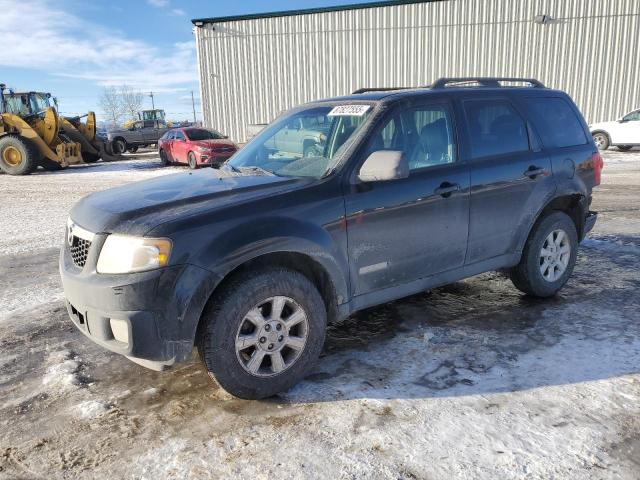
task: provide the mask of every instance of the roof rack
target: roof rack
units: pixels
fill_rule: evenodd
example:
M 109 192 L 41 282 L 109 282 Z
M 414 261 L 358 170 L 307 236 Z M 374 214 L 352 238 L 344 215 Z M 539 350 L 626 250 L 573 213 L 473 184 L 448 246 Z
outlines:
M 441 89 L 453 84 L 452 86 L 468 86 L 464 84 L 478 84 L 482 87 L 497 88 L 501 88 L 502 86 L 500 82 L 518 82 L 529 83 L 534 88 L 546 88 L 539 80 L 529 78 L 507 77 L 445 77 L 437 80 L 429 87 L 433 89 Z
M 385 87 L 381 88 L 361 88 L 351 93 L 354 94 L 360 94 L 370 92 L 381 92 L 388 91 L 401 90 L 405 90 L 410 89 L 416 87 Z

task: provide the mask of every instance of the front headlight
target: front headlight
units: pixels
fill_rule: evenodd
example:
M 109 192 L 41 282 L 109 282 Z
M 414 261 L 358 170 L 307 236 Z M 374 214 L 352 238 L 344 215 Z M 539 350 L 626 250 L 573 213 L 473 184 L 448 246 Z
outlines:
M 169 262 L 172 246 L 171 240 L 164 238 L 155 238 L 135 237 L 113 234 L 108 236 L 101 250 L 97 265 L 97 272 L 107 274 L 117 274 L 137 272 L 155 269 L 166 266 Z
M 210 147 L 198 146 L 196 146 L 196 149 L 200 152 L 201 152 L 205 153 L 210 151 L 211 149 Z

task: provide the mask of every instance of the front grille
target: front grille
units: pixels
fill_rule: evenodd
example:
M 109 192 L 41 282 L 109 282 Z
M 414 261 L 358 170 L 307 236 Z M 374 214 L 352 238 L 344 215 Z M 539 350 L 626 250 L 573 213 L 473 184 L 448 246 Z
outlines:
M 85 266 L 90 248 L 92 243 L 91 241 L 85 240 L 74 235 L 70 247 L 70 253 L 75 265 L 82 268 Z

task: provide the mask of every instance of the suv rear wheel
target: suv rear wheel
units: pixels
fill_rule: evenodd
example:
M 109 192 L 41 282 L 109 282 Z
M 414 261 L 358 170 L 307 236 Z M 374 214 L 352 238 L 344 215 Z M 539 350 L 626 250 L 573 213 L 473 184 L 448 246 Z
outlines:
M 326 309 L 319 292 L 309 279 L 296 271 L 276 267 L 248 272 L 233 279 L 217 294 L 204 313 L 198 337 L 198 352 L 209 373 L 226 391 L 240 398 L 249 399 L 265 398 L 289 389 L 307 375 L 319 357 L 324 342 L 326 326 Z
M 514 285 L 521 291 L 527 294 L 538 297 L 549 297 L 554 295 L 565 285 L 573 270 L 577 256 L 578 239 L 575 225 L 569 216 L 562 212 L 553 212 L 537 223 L 530 234 L 524 249 L 520 263 L 510 271 L 510 277 Z

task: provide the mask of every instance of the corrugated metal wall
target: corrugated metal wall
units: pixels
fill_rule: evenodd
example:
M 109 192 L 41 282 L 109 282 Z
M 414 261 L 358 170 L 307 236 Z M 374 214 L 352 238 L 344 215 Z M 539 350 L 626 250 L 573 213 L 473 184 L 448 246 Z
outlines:
M 346 94 L 362 87 L 415 86 L 427 85 L 440 76 L 521 76 L 538 78 L 548 86 L 568 91 L 590 122 L 616 118 L 640 104 L 640 0 L 446 0 L 432 2 L 210 24 L 196 28 L 202 100 L 205 124 L 225 132 L 238 141 L 245 141 L 247 124 L 269 122 L 282 111 L 298 104 L 326 97 Z M 555 20 L 545 25 L 534 23 L 534 17 L 541 14 L 551 15 Z

